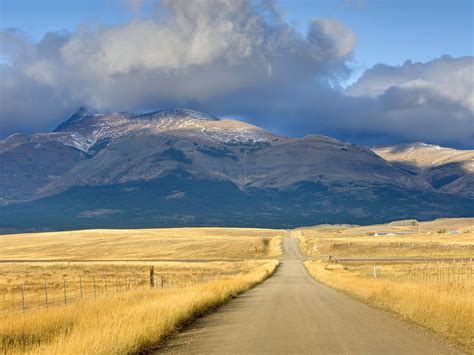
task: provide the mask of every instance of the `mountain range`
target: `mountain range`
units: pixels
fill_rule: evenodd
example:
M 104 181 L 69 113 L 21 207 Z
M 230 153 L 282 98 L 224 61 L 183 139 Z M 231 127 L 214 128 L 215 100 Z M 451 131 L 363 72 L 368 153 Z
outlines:
M 310 135 L 303 138 L 290 138 L 268 132 L 261 128 L 236 120 L 221 119 L 189 109 L 169 109 L 143 114 L 122 113 L 98 114 L 81 108 L 49 134 L 14 134 L 0 142 L 0 231 L 56 230 L 107 227 L 132 228 L 174 226 L 253 226 L 282 228 L 321 223 L 375 223 L 406 218 L 430 219 L 439 217 L 474 216 L 474 151 L 462 151 L 419 143 L 370 148 L 356 145 L 320 135 Z
M 434 189 L 438 191 L 474 197 L 474 150 L 459 150 L 422 143 L 418 142 L 413 144 L 403 144 L 392 146 L 379 147 L 373 148 L 373 151 L 394 165 L 412 172 L 416 174 L 430 184 Z

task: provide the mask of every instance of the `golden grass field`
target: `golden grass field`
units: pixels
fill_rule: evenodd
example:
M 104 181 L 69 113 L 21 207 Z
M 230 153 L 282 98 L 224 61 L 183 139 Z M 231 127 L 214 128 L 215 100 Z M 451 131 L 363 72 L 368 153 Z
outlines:
M 75 303 L 69 306 L 7 315 L 0 320 L 0 345 L 2 352 L 13 354 L 18 353 L 41 354 L 118 354 L 135 353 L 156 347 L 163 339 L 191 319 L 225 302 L 230 298 L 252 287 L 271 275 L 279 262 L 273 260 L 257 262 L 249 271 L 230 276 L 225 276 L 203 284 L 178 288 L 133 291 L 113 297 Z
M 283 235 L 284 231 L 267 229 L 237 228 L 168 228 L 162 229 L 104 230 L 93 230 L 2 235 L 0 239 L 0 260 L 44 260 L 65 259 L 69 260 L 122 259 L 229 259 L 265 258 L 280 254 L 278 247 L 282 238 L 275 238 Z
M 449 258 L 474 257 L 474 218 L 462 218 L 458 219 L 441 219 L 429 222 L 403 221 L 380 225 L 366 226 L 334 225 L 326 225 L 297 229 L 292 232 L 293 235 L 301 240 L 301 247 L 309 256 L 318 257 L 326 257 L 330 255 L 335 258 L 342 257 L 392 257 Z M 375 236 L 383 233 L 393 233 L 398 235 Z
M 183 323 L 262 281 L 274 271 L 278 262 L 270 259 L 282 255 L 282 237 L 285 231 L 273 230 L 226 228 L 183 228 L 179 229 L 118 230 L 100 230 L 6 235 L 0 236 L 0 254 L 3 261 L 0 265 L 0 343 L 1 351 L 5 353 L 74 354 L 121 354 L 138 352 L 156 345 Z M 150 288 L 149 267 L 154 266 L 156 288 Z
M 185 287 L 207 282 L 224 277 L 247 273 L 259 266 L 262 261 L 254 260 L 229 262 L 218 261 L 204 262 L 130 262 L 102 263 L 92 262 L 80 263 L 76 262 L 68 263 L 6 263 L 0 265 L 0 313 L 26 309 L 43 308 L 71 303 L 83 299 L 91 299 L 100 297 L 111 296 L 131 290 L 143 290 L 150 287 L 149 267 L 154 266 L 156 288 L 170 288 Z
M 393 264 L 376 266 L 377 278 L 373 275 L 374 264 L 339 264 L 307 260 L 305 265 L 312 276 L 318 280 L 330 286 L 345 292 L 373 306 L 393 312 L 403 319 L 414 322 L 431 330 L 440 336 L 456 344 L 463 350 L 469 353 L 474 353 L 474 285 L 472 273 L 472 265 L 457 265 Z M 460 270 L 464 267 L 464 271 L 461 276 Z M 443 272 L 438 272 L 442 266 Z
M 431 264 L 415 263 L 356 263 L 329 263 L 325 261 L 330 255 L 332 260 L 345 258 L 474 258 L 474 218 L 460 218 L 456 219 L 440 219 L 429 222 L 403 221 L 371 226 L 327 225 L 296 229 L 291 234 L 300 239 L 301 248 L 310 256 L 320 260 L 307 260 L 305 264 L 310 274 L 318 280 L 330 286 L 345 292 L 373 306 L 393 312 L 402 318 L 416 323 L 430 329 L 440 336 L 458 345 L 463 351 L 474 352 L 474 282 L 472 273 L 473 263 L 457 264 L 436 262 Z M 375 235 L 392 233 L 396 235 Z
M 457 258 L 474 256 L 474 219 L 443 219 L 430 222 L 403 221 L 372 226 L 326 225 L 294 229 L 289 233 L 285 230 L 225 228 L 199 228 L 124 230 L 100 230 L 6 235 L 0 236 L 0 319 L 0 351 L 7 353 L 66 354 L 72 353 L 117 354 L 134 353 L 155 347 L 181 325 L 262 281 L 274 271 L 278 262 L 272 259 L 282 255 L 282 238 L 288 234 L 299 239 L 301 247 L 313 260 L 304 263 L 315 278 L 330 286 L 344 291 L 371 305 L 394 312 L 402 318 L 426 327 L 469 352 L 474 352 L 473 333 L 474 323 L 472 264 L 459 266 L 465 268 L 458 275 L 450 264 L 388 263 L 376 265 L 376 279 L 372 264 L 339 264 L 326 262 L 328 256 L 363 258 L 384 257 Z M 156 288 L 149 288 L 149 266 L 155 268 Z M 45 280 L 47 284 L 49 308 L 45 309 Z M 67 282 L 67 305 L 64 306 L 64 286 Z M 24 313 L 21 295 L 25 296 L 26 308 Z M 376 236 L 376 234 L 393 233 L 397 235 Z M 80 298 L 80 284 L 85 297 Z
M 330 286 L 343 291 L 373 306 L 393 312 L 402 318 L 428 328 L 440 336 L 458 345 L 465 351 L 474 352 L 474 282 L 472 273 L 473 263 L 445 263 L 437 262 L 429 264 L 417 263 L 326 263 L 328 255 L 334 260 L 341 258 L 474 258 L 474 218 L 460 218 L 458 219 L 441 219 L 428 222 L 402 221 L 379 225 L 368 226 L 326 225 L 294 230 L 291 234 L 300 239 L 301 248 L 310 256 L 320 261 L 308 260 L 305 264 L 310 274 L 318 280 Z M 396 235 L 375 236 L 392 232 Z

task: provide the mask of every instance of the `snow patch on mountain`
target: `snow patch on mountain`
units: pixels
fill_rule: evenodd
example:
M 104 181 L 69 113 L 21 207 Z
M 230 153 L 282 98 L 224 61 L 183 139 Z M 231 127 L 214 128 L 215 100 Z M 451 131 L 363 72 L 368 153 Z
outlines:
M 69 146 L 87 153 L 90 147 L 96 142 L 83 136 L 77 133 L 68 133 L 66 134 L 51 134 L 51 138 L 56 141 L 66 146 Z
M 270 144 L 270 140 L 268 136 L 263 134 L 257 130 L 243 128 L 232 130 L 223 129 L 215 127 L 207 129 L 203 128 L 201 131 L 204 136 L 208 139 L 215 142 L 231 145 L 243 144 L 248 145 L 265 145 Z
M 127 113 L 101 114 L 93 114 L 81 109 L 58 127 L 55 132 L 69 133 L 69 136 L 61 136 L 62 143 L 87 152 L 90 147 L 99 141 L 105 139 L 114 139 L 129 135 L 148 134 L 156 134 L 173 131 L 180 131 L 185 136 L 194 136 L 198 134 L 207 139 L 218 143 L 231 144 L 259 145 L 268 144 L 273 136 L 261 129 L 241 122 L 219 119 L 201 112 L 187 109 L 167 109 L 144 114 L 135 115 Z
M 149 113 L 137 115 L 132 116 L 135 118 L 146 118 L 156 120 L 160 120 L 168 118 L 175 120 L 180 120 L 184 119 L 186 120 L 193 119 L 198 120 L 219 121 L 219 119 L 213 116 L 197 111 L 189 109 L 165 109 Z

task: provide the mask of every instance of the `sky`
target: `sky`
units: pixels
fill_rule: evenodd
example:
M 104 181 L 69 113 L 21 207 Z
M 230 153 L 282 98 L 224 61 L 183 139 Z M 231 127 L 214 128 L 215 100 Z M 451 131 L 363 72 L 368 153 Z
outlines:
M 208 1 L 96 0 L 0 0 L 0 138 L 15 132 L 49 131 L 81 105 L 96 111 L 142 111 L 174 106 L 195 108 L 222 117 L 235 117 L 285 135 L 296 136 L 319 133 L 362 144 L 379 144 L 418 141 L 464 148 L 474 148 L 473 2 L 458 0 L 342 0 Z

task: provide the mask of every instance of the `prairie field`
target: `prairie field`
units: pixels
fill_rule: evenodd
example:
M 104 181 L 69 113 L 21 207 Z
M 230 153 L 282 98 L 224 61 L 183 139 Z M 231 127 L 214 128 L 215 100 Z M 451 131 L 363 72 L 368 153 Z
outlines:
M 472 263 L 456 264 L 384 264 L 375 266 L 371 264 L 340 264 L 307 260 L 305 265 L 311 275 L 321 282 L 351 295 L 373 306 L 393 312 L 401 318 L 425 327 L 470 353 L 474 352 L 474 290 L 473 267 Z
M 115 354 L 136 353 L 156 346 L 182 324 L 252 287 L 272 274 L 279 263 L 271 258 L 282 255 L 282 237 L 285 231 L 271 230 L 220 228 L 184 228 L 178 229 L 126 230 L 99 230 L 8 235 L 0 236 L 0 346 L 3 353 L 70 354 L 74 353 Z M 150 274 L 151 266 L 154 272 L 153 279 Z
M 155 349 L 186 323 L 268 278 L 280 263 L 274 259 L 283 255 L 283 236 L 292 236 L 284 242 L 298 238 L 301 248 L 308 256 L 305 266 L 314 278 L 375 307 L 393 312 L 401 318 L 425 327 L 467 352 L 473 352 L 474 302 L 473 262 L 454 263 L 443 259 L 474 257 L 474 218 L 437 220 L 430 222 L 403 221 L 371 226 L 328 225 L 300 228 L 291 231 L 242 228 L 194 228 L 127 230 L 98 230 L 8 235 L 0 236 L 0 350 L 5 353 L 60 354 L 119 354 L 145 352 Z M 391 262 L 389 258 L 434 258 L 432 263 L 414 262 Z M 385 262 L 349 261 L 337 263 L 338 258 L 386 258 Z
M 236 295 L 247 290 L 271 275 L 277 266 L 278 261 L 252 261 L 247 270 L 233 275 L 223 276 L 205 283 L 172 288 L 137 290 L 120 294 L 114 297 L 105 297 L 93 300 L 77 302 L 65 307 L 57 307 L 26 312 L 19 312 L 2 317 L 0 321 L 0 347 L 2 352 L 10 354 L 122 354 L 142 352 L 156 348 L 159 343 L 185 323 L 219 305 Z
M 469 262 L 474 256 L 474 218 L 462 218 L 460 219 L 441 219 L 429 222 L 401 221 L 371 226 L 325 225 L 294 230 L 292 234 L 300 240 L 301 248 L 314 260 L 306 260 L 305 265 L 312 276 L 323 283 L 349 294 L 370 305 L 390 311 L 402 318 L 425 327 L 468 352 L 474 352 L 474 293 L 473 262 Z M 429 262 L 397 262 L 389 261 L 397 258 L 434 259 Z M 381 258 L 384 262 L 357 260 L 357 259 Z M 466 262 L 454 262 L 456 258 L 468 260 Z M 339 262 L 337 259 L 350 258 Z M 327 262 L 329 256 L 332 262 Z
M 101 297 L 112 297 L 118 294 L 134 290 L 144 290 L 150 288 L 150 267 L 154 267 L 154 283 L 157 288 L 180 288 L 208 282 L 214 280 L 243 273 L 248 273 L 261 264 L 257 259 L 246 261 L 224 262 L 219 261 L 197 262 L 140 262 L 96 263 L 92 262 L 80 263 L 5 263 L 0 265 L 0 313 L 63 305 L 85 299 L 95 299 Z
M 154 260 L 165 259 L 179 260 L 184 259 L 232 259 L 265 258 L 281 255 L 281 237 L 285 231 L 266 229 L 238 228 L 166 228 L 164 229 L 99 230 L 35 233 L 4 235 L 0 236 L 0 260 L 109 260 L 150 259 Z
M 402 221 L 380 225 L 364 226 L 338 225 L 325 225 L 313 227 L 296 229 L 291 234 L 300 239 L 301 247 L 307 255 L 314 257 L 326 257 L 331 256 L 336 258 L 353 257 L 377 257 L 381 258 L 388 257 L 433 258 L 468 258 L 474 256 L 474 218 L 462 218 L 458 219 L 440 219 L 428 222 Z

